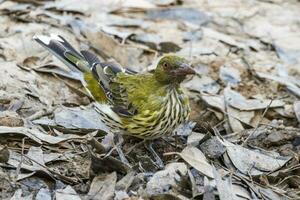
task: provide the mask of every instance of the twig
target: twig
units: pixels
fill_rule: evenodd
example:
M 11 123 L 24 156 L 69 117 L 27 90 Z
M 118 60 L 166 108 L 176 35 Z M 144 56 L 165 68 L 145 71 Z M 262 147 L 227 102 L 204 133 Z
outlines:
M 50 107 L 52 108 L 44 109 L 35 113 L 27 118 L 27 119 L 31 121 L 37 119 L 38 119 L 44 116 L 52 114 L 55 109 L 55 107 Z
M 283 183 L 289 179 L 292 178 L 296 178 L 300 179 L 300 176 L 296 175 L 291 175 L 289 176 L 288 176 L 283 179 L 278 183 L 274 185 L 276 187 Z
M 19 175 L 23 161 L 24 161 L 24 150 L 26 137 L 25 136 L 22 140 L 22 148 L 21 155 L 21 159 L 16 170 L 16 175 L 14 181 L 14 185 L 15 185 Z
M 291 199 L 291 197 L 285 194 L 288 191 L 279 188 L 273 187 L 270 185 L 262 185 L 262 184 L 255 181 L 253 181 L 252 177 L 248 177 L 244 175 L 240 174 L 235 173 L 237 172 L 232 172 L 232 176 L 238 180 L 239 180 L 246 183 L 251 191 L 252 188 L 249 184 L 248 186 L 248 182 L 251 182 L 251 184 L 261 187 L 266 188 L 266 187 L 271 189 L 272 191 L 285 197 L 289 199 Z M 225 168 L 224 166 L 218 165 L 218 166 L 224 170 L 229 172 L 230 173 L 229 169 Z M 255 190 L 254 192 L 256 193 Z
M 57 176 L 64 180 L 66 182 L 70 184 L 78 183 L 71 178 L 65 176 L 59 173 L 54 171 L 55 170 L 52 170 L 48 167 L 38 162 L 26 155 L 23 156 L 25 157 L 31 161 L 42 167 L 48 171 L 44 171 L 47 172 L 51 172 L 46 174 L 48 174 L 51 177 L 52 174 L 56 175 Z M 54 175 L 53 179 L 55 177 Z M 50 173 L 51 173 L 52 173 L 51 175 Z
M 164 155 L 162 156 L 168 156 L 175 155 L 179 155 L 179 153 L 177 152 L 167 152 L 162 154 Z

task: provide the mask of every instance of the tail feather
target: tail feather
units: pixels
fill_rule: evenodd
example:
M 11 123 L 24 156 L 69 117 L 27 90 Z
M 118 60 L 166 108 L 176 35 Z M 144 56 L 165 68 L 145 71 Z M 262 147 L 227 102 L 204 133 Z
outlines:
M 92 53 L 88 51 L 82 50 L 84 51 L 80 51 L 83 56 L 87 62 L 88 62 L 91 67 L 95 67 L 93 66 L 97 64 L 101 64 L 101 63 L 98 57 Z
M 82 55 L 78 52 L 62 37 L 58 35 L 51 34 L 50 36 L 36 35 L 32 38 L 52 53 L 71 69 L 73 71 L 79 71 L 83 72 L 90 71 L 90 67 L 89 64 Z
M 89 91 L 91 95 L 97 100 L 102 101 L 104 99 L 108 101 L 112 104 L 117 104 L 116 97 L 115 93 L 121 92 L 125 93 L 120 85 L 115 80 L 119 73 L 134 74 L 135 72 L 128 70 L 124 68 L 119 64 L 115 62 L 100 62 L 96 55 L 90 52 L 86 51 L 82 51 L 78 52 L 62 37 L 58 35 L 51 34 L 50 36 L 34 36 L 34 40 L 35 40 L 61 60 L 64 63 L 73 71 L 78 72 L 82 72 L 81 80 L 83 84 Z M 124 113 L 121 108 L 120 112 Z M 106 98 L 102 98 L 103 94 Z M 116 90 L 117 92 L 112 91 Z

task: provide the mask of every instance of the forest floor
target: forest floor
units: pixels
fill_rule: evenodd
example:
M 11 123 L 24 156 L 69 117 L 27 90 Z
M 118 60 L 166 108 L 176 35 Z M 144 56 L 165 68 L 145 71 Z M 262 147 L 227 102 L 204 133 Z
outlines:
M 86 0 L 58 0 L 54 1 L 24 0 L 0 1 L 0 181 L 0 199 L 97 199 L 101 200 L 170 199 L 240 200 L 253 199 L 300 199 L 300 25 L 300 2 L 295 0 L 257 0 L 249 1 L 237 0 L 217 1 L 195 0 L 112 0 L 108 1 Z M 187 89 L 192 109 L 189 122 L 175 131 L 173 135 L 153 141 L 153 147 L 163 161 L 163 166 L 156 163 L 150 149 L 143 146 L 133 148 L 140 140 L 125 136 L 122 146 L 116 146 L 115 137 L 101 122 L 97 113 L 93 108 L 93 100 L 89 97 L 76 76 L 68 71 L 67 67 L 32 39 L 35 34 L 59 34 L 68 40 L 75 48 L 89 50 L 97 54 L 101 60 L 113 60 L 128 68 L 140 72 L 150 71 L 162 54 L 171 53 L 184 57 L 193 65 L 197 75 L 184 82 L 183 86 Z M 127 164 L 121 156 L 120 151 L 124 152 Z

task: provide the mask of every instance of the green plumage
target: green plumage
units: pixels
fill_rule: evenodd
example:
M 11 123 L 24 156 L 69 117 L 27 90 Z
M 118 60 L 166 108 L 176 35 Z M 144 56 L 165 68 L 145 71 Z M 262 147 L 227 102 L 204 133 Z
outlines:
M 121 117 L 124 129 L 128 132 L 132 134 L 137 136 L 137 137 L 143 133 L 150 131 L 156 126 L 161 126 L 160 129 L 163 129 L 162 125 L 163 124 L 159 125 L 160 121 L 158 121 L 163 119 L 162 115 L 167 114 L 165 109 L 170 105 L 167 105 L 170 99 L 169 95 L 171 91 L 175 91 L 174 92 L 180 100 L 177 102 L 182 108 L 182 112 L 178 113 L 180 115 L 184 115 L 180 121 L 180 116 L 175 116 L 175 118 L 170 120 L 183 122 L 186 118 L 189 111 L 188 99 L 180 89 L 179 85 L 167 85 L 157 81 L 154 74 L 148 74 L 132 75 L 120 74 L 116 77 L 116 81 L 126 90 L 127 96 L 126 102 L 127 101 L 132 103 L 133 107 L 137 109 L 137 113 L 133 116 L 129 117 Z M 175 98 L 174 107 L 177 100 Z M 169 113 L 174 112 L 170 110 Z M 171 123 L 170 121 L 166 126 Z
M 125 88 L 127 94 L 128 102 L 131 102 L 136 109 L 140 112 L 144 110 L 154 111 L 158 109 L 159 107 L 158 103 L 159 104 L 162 99 L 167 93 L 166 87 L 157 81 L 156 80 L 153 74 L 128 75 L 123 73 L 121 73 L 117 76 L 115 81 L 123 87 Z
M 185 79 L 186 75 L 195 73 L 184 59 L 174 55 L 165 56 L 159 61 L 154 73 L 139 74 L 129 71 L 114 63 L 108 63 L 100 62 L 96 56 L 86 51 L 81 51 L 81 55 L 65 40 L 59 36 L 54 36 L 51 38 L 44 37 L 36 37 L 35 40 L 48 49 L 64 62 L 71 69 L 82 73 L 82 80 L 84 85 L 97 103 L 95 108 L 99 113 L 103 122 L 114 130 L 137 137 L 147 139 L 153 139 L 172 132 L 177 126 L 187 120 L 190 110 L 187 96 L 183 93 L 180 83 Z
M 94 99 L 98 102 L 101 102 L 106 103 L 107 101 L 107 99 L 103 90 L 99 84 L 98 80 L 96 80 L 92 74 L 93 73 L 87 72 L 85 73 L 84 74 L 84 80 L 85 80 L 87 85 L 85 86 L 91 94 Z

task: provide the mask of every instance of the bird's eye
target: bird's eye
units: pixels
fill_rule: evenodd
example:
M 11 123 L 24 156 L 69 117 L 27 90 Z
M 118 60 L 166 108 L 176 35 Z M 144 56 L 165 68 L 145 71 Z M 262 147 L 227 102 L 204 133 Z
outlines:
M 166 62 L 164 62 L 163 65 L 164 69 L 168 69 L 169 68 L 169 64 Z

